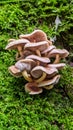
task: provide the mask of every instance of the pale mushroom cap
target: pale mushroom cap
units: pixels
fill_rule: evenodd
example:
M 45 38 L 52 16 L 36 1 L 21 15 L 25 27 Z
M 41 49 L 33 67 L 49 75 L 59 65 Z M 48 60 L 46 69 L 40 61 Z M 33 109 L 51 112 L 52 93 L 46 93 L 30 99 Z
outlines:
M 18 45 L 23 46 L 27 43 L 28 43 L 30 42 L 26 39 L 17 39 L 19 40 L 14 40 L 7 45 L 5 49 L 8 49 L 6 50 L 11 49 L 17 48 L 17 46 L 20 46 Z
M 58 73 L 58 70 L 55 68 L 49 67 L 37 66 L 33 68 L 31 72 L 31 75 L 35 78 L 39 78 L 42 74 L 44 71 L 48 76 L 49 74 L 49 78 L 52 74 L 54 74 Z
M 48 53 L 48 57 L 55 57 L 58 53 L 60 57 L 63 58 L 67 57 L 69 54 L 69 52 L 67 50 L 63 49 L 54 49 Z
M 25 58 L 27 59 L 31 59 L 39 61 L 45 63 L 49 63 L 50 61 L 50 59 L 45 57 L 42 57 L 34 55 L 30 55 Z
M 47 46 L 49 47 L 40 53 L 43 54 L 44 54 L 51 51 L 52 50 L 56 48 L 54 45 L 49 45 L 51 46 Z
M 23 60 L 18 60 L 20 61 L 16 62 L 15 66 L 21 71 L 26 70 L 29 72 L 35 65 L 36 67 L 36 62 L 34 60 L 30 59 L 21 59 Z
M 15 77 L 21 77 L 22 75 L 20 70 L 13 65 L 8 68 L 8 69 L 11 75 L 13 75 Z
M 27 43 L 24 48 L 27 49 L 32 50 L 30 51 L 34 51 L 38 49 L 39 51 L 43 51 L 48 48 L 47 47 L 48 42 L 46 41 L 41 41 L 43 42 L 31 43 Z
M 64 63 L 59 63 L 57 64 L 48 64 L 48 67 L 53 67 L 54 68 L 61 69 L 67 65 Z
M 31 42 L 32 42 L 36 41 L 34 42 L 46 41 L 47 40 L 47 36 L 46 33 L 45 33 L 41 30 L 36 30 L 32 32 L 32 33 L 24 35 L 24 34 L 19 36 L 19 38 L 23 38 L 27 39 Z
M 31 95 L 39 94 L 43 92 L 43 89 L 42 88 L 38 88 L 38 87 L 36 83 L 27 83 L 25 86 L 25 92 L 29 93 Z
M 58 83 L 60 78 L 60 75 L 56 75 L 55 77 L 49 80 L 42 81 L 42 82 L 38 84 L 38 87 L 42 87 L 50 85 L 54 85 Z

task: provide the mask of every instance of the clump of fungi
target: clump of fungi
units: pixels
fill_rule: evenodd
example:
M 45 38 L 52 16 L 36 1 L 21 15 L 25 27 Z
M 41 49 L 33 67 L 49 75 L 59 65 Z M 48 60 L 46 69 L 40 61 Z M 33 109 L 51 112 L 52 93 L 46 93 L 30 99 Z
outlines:
M 19 38 L 20 39 L 10 39 L 8 45 L 6 47 L 7 50 L 13 49 L 17 49 L 18 51 L 16 55 L 16 61 L 15 65 L 10 66 L 9 69 L 8 69 L 11 74 L 16 77 L 20 77 L 22 76 L 29 82 L 25 84 L 25 91 L 32 95 L 37 94 L 38 94 L 42 93 L 43 89 L 44 88 L 48 90 L 52 89 L 55 84 L 57 84 L 60 78 L 59 70 L 63 68 L 66 64 L 64 63 L 60 63 L 60 60 L 63 58 L 67 57 L 69 53 L 67 50 L 63 49 L 57 49 L 49 39 L 48 41 L 47 35 L 41 30 L 36 30 L 32 32 L 32 33 L 24 35 L 20 35 Z

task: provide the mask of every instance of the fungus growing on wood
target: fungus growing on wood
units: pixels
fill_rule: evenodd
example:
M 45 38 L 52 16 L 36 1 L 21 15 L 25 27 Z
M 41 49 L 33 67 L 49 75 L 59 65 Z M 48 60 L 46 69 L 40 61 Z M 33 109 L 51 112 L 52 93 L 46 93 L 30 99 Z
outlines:
M 45 33 L 41 30 L 36 30 L 29 34 L 20 35 L 18 40 L 14 39 L 11 39 L 10 38 L 9 43 L 6 47 L 7 50 L 12 49 L 17 49 L 18 51 L 18 52 L 16 56 L 17 63 L 16 61 L 15 65 L 10 66 L 8 70 L 13 76 L 18 77 L 23 76 L 26 81 L 27 79 L 28 83 L 25 84 L 25 91 L 30 94 L 32 95 L 37 94 L 39 94 L 43 92 L 43 89 L 45 89 L 49 90 L 53 88 L 55 84 L 57 84 L 58 83 L 61 76 L 59 74 L 59 70 L 63 68 L 63 67 L 67 65 L 64 63 L 60 63 L 61 58 L 64 58 L 68 56 L 69 54 L 69 52 L 67 50 L 63 49 L 57 49 L 57 47 L 49 40 L 48 39 L 46 33 Z M 55 59 L 52 63 L 52 58 L 56 58 Z

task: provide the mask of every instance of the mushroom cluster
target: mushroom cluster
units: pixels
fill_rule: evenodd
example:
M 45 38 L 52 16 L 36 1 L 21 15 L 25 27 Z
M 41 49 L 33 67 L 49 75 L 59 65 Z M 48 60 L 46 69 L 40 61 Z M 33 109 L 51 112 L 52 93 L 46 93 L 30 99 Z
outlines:
M 17 51 L 16 57 L 16 61 L 15 65 L 10 66 L 8 69 L 11 74 L 16 77 L 20 77 L 22 76 L 29 82 L 25 84 L 25 91 L 32 95 L 37 94 L 39 94 L 43 92 L 43 88 L 47 89 L 48 90 L 52 89 L 55 84 L 57 84 L 60 78 L 59 70 L 63 68 L 65 65 L 65 63 L 60 63 L 61 59 L 66 57 L 70 54 L 69 53 L 67 50 L 63 49 L 57 49 L 49 39 L 48 41 L 47 35 L 41 30 L 36 30 L 32 32 L 32 33 L 24 35 L 20 35 L 19 38 L 20 39 L 9 39 L 9 42 L 5 49 L 9 50 L 12 49 L 17 49 L 18 53 Z

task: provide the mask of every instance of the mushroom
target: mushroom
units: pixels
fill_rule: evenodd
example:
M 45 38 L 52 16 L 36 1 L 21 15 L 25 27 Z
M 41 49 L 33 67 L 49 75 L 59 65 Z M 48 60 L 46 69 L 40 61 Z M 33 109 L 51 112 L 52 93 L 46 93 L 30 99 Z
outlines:
M 31 42 L 36 42 L 47 41 L 47 37 L 46 33 L 45 33 L 41 30 L 36 30 L 32 32 L 32 33 L 24 35 L 24 34 L 19 36 L 19 38 L 24 38 L 30 41 Z
M 51 58 L 52 57 L 56 57 L 55 61 L 54 62 L 55 64 L 60 62 L 60 59 L 63 58 L 67 57 L 69 54 L 69 52 L 67 50 L 63 49 L 54 49 L 50 51 L 47 55 L 47 57 Z
M 56 75 L 56 76 L 49 80 L 41 81 L 43 82 L 38 83 L 38 87 L 43 87 L 47 86 L 48 88 L 48 86 L 57 84 L 60 78 L 60 75 Z
M 58 71 L 56 68 L 49 67 L 38 66 L 34 67 L 31 71 L 31 75 L 36 79 L 40 78 L 42 76 L 43 72 L 47 74 L 45 75 L 48 75 L 49 79 L 52 75 L 53 74 L 54 75 L 59 72 Z M 46 76 L 45 76 L 43 80 L 44 80 Z M 37 82 L 37 81 L 38 80 L 34 81 Z M 41 80 L 42 80 L 42 79 L 41 78 Z
M 35 53 L 39 56 L 41 56 L 41 53 L 40 52 L 45 50 L 46 48 L 47 50 L 47 46 L 48 42 L 46 41 L 40 41 L 42 42 L 32 43 L 27 43 L 24 48 L 25 49 L 32 50 L 30 51 L 37 52 Z
M 36 64 L 36 62 L 30 59 L 23 59 L 19 61 L 15 64 L 15 67 L 19 69 L 21 72 L 23 76 L 27 81 L 32 82 L 33 80 L 30 74 L 29 73 L 31 70 Z
M 16 69 L 15 65 L 13 65 L 8 68 L 8 69 L 11 75 L 13 75 L 15 77 L 21 77 L 22 76 L 21 72 L 17 67 Z
M 34 82 L 25 84 L 25 92 L 29 93 L 31 95 L 39 94 L 43 92 L 43 89 L 42 88 L 38 88 L 36 83 L 32 83 Z
M 48 89 L 48 90 L 53 88 L 53 85 L 57 84 L 60 78 L 60 75 L 56 75 L 53 79 L 46 81 L 41 81 L 43 82 L 36 84 L 38 83 L 32 83 L 34 82 L 28 83 L 25 85 L 25 91 L 32 95 L 37 94 L 39 94 L 43 92 L 43 89 L 41 87 Z M 49 85 L 49 86 L 48 87 L 48 85 Z
M 10 73 L 14 76 L 17 77 L 23 76 L 28 82 L 25 86 L 25 91 L 32 95 L 37 94 L 39 94 L 43 92 L 43 88 L 49 90 L 53 88 L 55 84 L 57 84 L 60 78 L 60 75 L 58 74 L 58 70 L 62 69 L 65 65 L 65 63 L 60 63 L 60 59 L 63 58 L 67 57 L 69 54 L 69 52 L 67 50 L 63 49 L 58 49 L 53 45 L 51 41 L 47 39 L 47 35 L 41 30 L 38 29 L 29 34 L 24 35 L 20 35 L 18 40 L 13 39 L 9 39 L 9 43 L 6 47 L 6 49 L 18 49 L 18 53 L 16 55 L 16 60 L 19 60 L 14 64 L 16 65 L 13 65 L 8 68 Z M 51 61 L 54 59 L 52 58 L 55 58 L 55 60 L 52 64 Z
M 52 50 L 56 48 L 54 45 L 49 45 L 51 46 L 47 46 L 49 47 L 40 53 L 43 54 L 44 54 L 51 51 Z
M 24 45 L 25 46 L 26 43 L 28 43 L 30 42 L 26 39 L 19 39 L 17 40 L 13 40 L 10 42 L 9 43 L 6 47 L 5 49 L 7 50 L 14 49 L 18 49 L 18 51 L 21 57 L 23 55 L 22 51 Z
M 34 55 L 30 55 L 25 58 L 26 59 L 32 59 L 36 61 L 39 61 L 38 65 L 41 64 L 43 65 L 49 63 L 50 61 L 50 59 L 45 57 L 42 57 Z
M 59 70 L 66 66 L 66 64 L 64 63 L 60 63 L 56 64 L 49 64 L 46 66 L 51 67 L 58 69 Z

